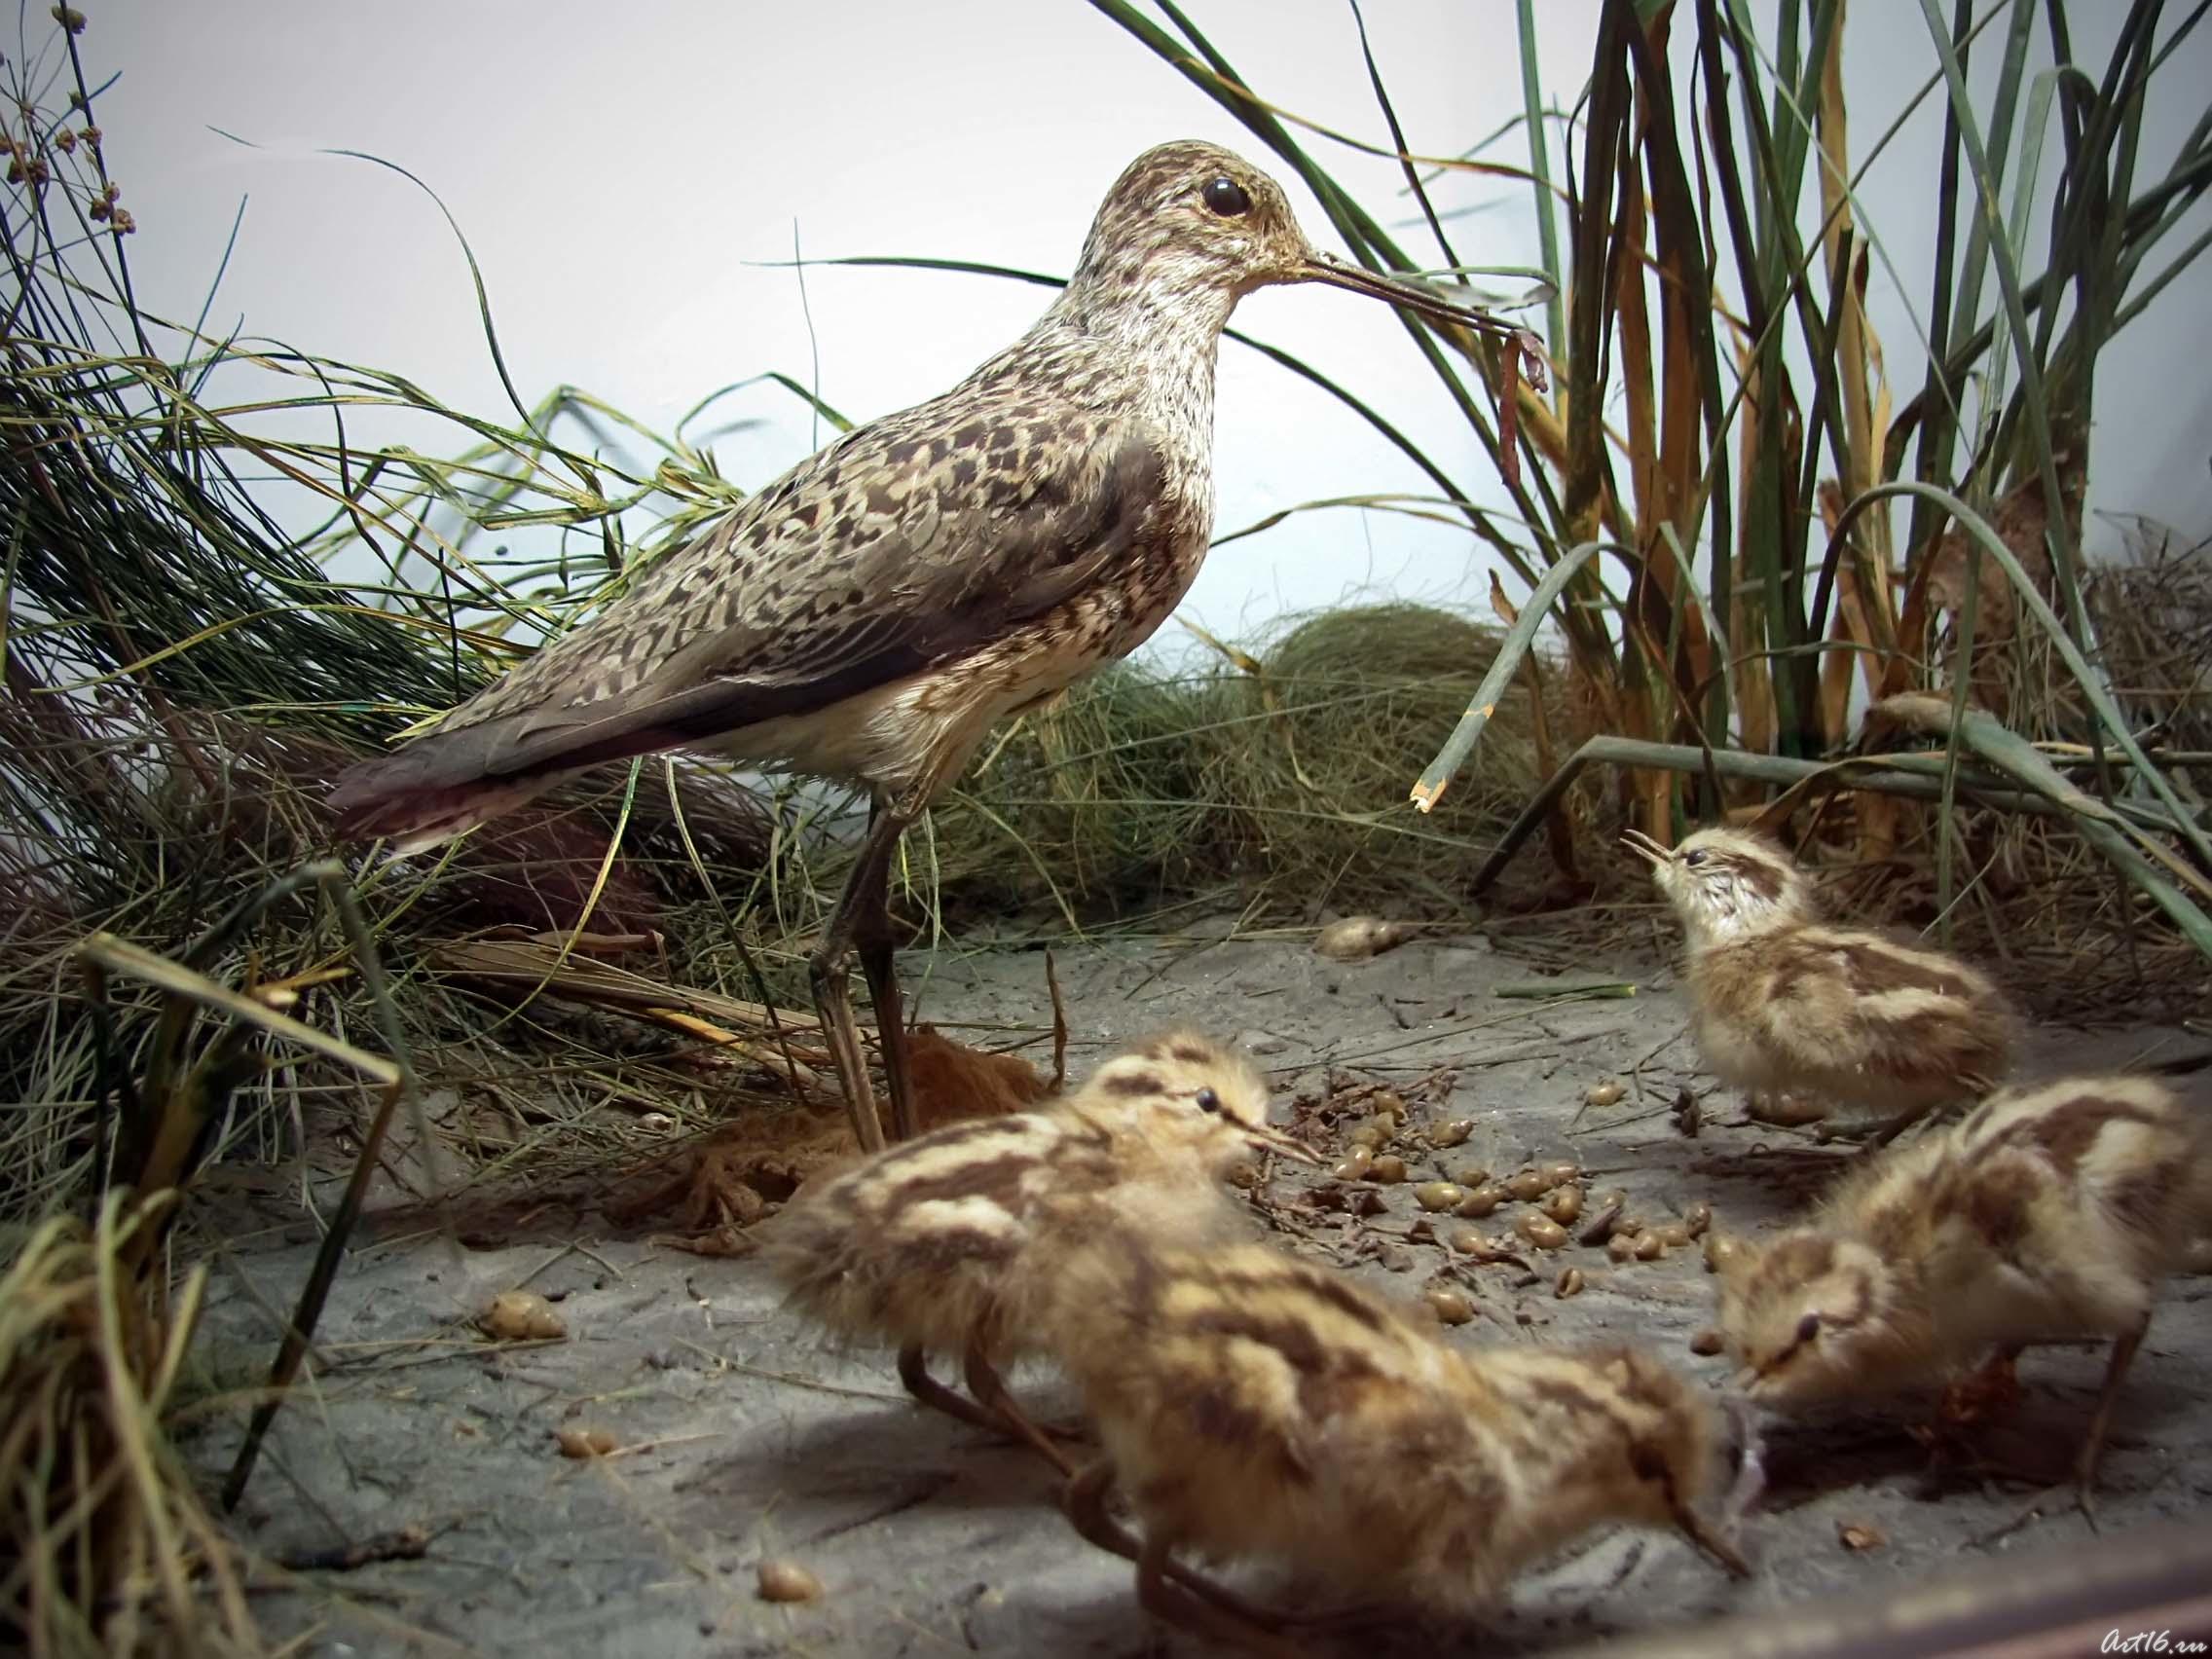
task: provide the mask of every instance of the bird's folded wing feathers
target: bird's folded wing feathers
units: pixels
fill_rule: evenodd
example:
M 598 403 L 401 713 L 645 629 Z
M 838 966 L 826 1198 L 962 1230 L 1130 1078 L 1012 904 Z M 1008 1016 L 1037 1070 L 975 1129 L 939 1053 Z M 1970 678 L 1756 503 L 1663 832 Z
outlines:
M 330 797 L 342 826 L 375 819 L 392 795 L 487 780 L 528 778 L 707 740 L 764 720 L 803 715 L 975 650 L 1065 604 L 1127 558 L 1161 489 L 1162 459 L 1144 434 L 1125 429 L 1093 446 L 1068 446 L 1052 472 L 1031 467 L 993 490 L 961 489 L 943 455 L 908 444 L 904 464 L 887 467 L 881 454 L 891 434 L 864 451 L 837 446 L 664 562 L 631 595 L 453 712 L 446 722 L 395 753 L 353 767 Z M 830 461 L 867 479 L 824 501 L 805 486 Z M 866 514 L 866 535 L 853 535 L 856 514 Z

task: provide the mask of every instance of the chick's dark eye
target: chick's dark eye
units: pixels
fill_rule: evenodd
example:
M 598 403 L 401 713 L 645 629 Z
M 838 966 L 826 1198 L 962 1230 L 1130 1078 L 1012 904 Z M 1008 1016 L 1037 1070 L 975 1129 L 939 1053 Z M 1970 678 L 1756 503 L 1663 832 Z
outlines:
M 1796 1341 L 1801 1344 L 1813 1342 L 1818 1337 L 1821 1321 L 1818 1313 L 1809 1312 L 1801 1318 L 1796 1331 Z
M 1703 850 L 1693 850 L 1683 855 L 1683 863 L 1686 866 L 1695 867 L 1704 864 L 1707 856 Z
M 1210 211 L 1225 218 L 1240 217 L 1249 211 L 1251 204 L 1249 197 L 1243 188 L 1227 176 L 1216 176 L 1204 186 L 1202 194 L 1203 201 Z
M 1210 1114 L 1217 1113 L 1221 1107 L 1221 1102 L 1217 1093 L 1211 1087 L 1200 1088 L 1195 1097 L 1195 1103 L 1200 1111 Z

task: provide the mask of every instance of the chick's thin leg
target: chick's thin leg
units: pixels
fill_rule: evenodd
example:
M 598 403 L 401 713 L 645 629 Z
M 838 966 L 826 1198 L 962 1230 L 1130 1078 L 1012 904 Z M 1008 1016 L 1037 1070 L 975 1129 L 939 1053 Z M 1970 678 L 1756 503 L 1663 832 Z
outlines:
M 1111 1458 L 1099 1458 L 1073 1476 L 1062 1492 L 1061 1504 L 1076 1532 L 1094 1546 L 1136 1564 L 1143 1559 L 1143 1549 L 1136 1537 L 1110 1513 L 1115 1472 Z M 1161 1570 L 1185 1590 L 1235 1616 L 1265 1628 L 1293 1621 L 1284 1615 L 1264 1607 L 1167 1559 Z
M 810 966 L 818 1013 L 843 1086 L 857 1139 L 865 1153 L 880 1151 L 884 1140 L 850 997 L 850 972 L 856 959 L 876 940 L 889 941 L 888 880 L 890 862 L 907 820 L 891 810 L 873 812 L 868 830 Z M 903 1071 L 903 1032 L 883 1023 L 879 1010 L 879 1040 L 886 1053 L 887 1075 L 896 1083 Z
M 1001 1419 L 932 1377 L 928 1372 L 925 1350 L 918 1344 L 902 1348 L 897 1369 L 903 1383 L 918 1402 L 971 1425 L 1000 1436 L 1007 1432 L 1007 1425 Z
M 1285 1640 L 1265 1622 L 1257 1621 L 1170 1582 L 1170 1575 L 1180 1579 L 1171 1560 L 1172 1539 L 1163 1536 L 1146 1539 L 1138 1554 L 1136 1564 L 1136 1588 L 1140 1604 L 1151 1615 L 1209 1640 L 1277 1659 L 1307 1659 L 1305 1649 Z
M 2115 1340 L 2099 1400 L 2076 1463 L 2078 1502 L 2083 1516 L 2093 1522 L 2096 1478 L 2117 1394 L 2132 1360 L 2147 1332 L 2151 1314 L 2147 1309 L 2134 1327 Z
M 995 1426 L 1027 1444 L 1064 1475 L 1072 1479 L 1078 1471 L 1070 1458 L 1026 1414 L 1013 1397 L 980 1346 L 971 1344 L 964 1356 L 965 1376 L 970 1392 L 986 1414 L 991 1414 Z

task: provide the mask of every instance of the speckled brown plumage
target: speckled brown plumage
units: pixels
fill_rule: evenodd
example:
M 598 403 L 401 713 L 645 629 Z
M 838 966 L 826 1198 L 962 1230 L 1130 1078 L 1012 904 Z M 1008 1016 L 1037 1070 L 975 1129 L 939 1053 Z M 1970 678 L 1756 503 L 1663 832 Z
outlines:
M 2076 1077 L 1992 1095 L 1958 1124 L 1889 1153 L 1851 1175 L 1807 1224 L 1725 1259 L 1719 1325 L 1752 1400 L 1787 1410 L 1950 1381 L 1985 1355 L 2043 1339 L 2106 1338 L 2115 1344 L 2104 1391 L 2083 1448 L 2077 1473 L 2086 1502 L 2112 1401 L 2148 1324 L 2158 1280 L 2202 1248 L 2212 1226 L 2212 1129 L 2166 1087 L 2140 1075 Z
M 1885 1136 L 1936 1107 L 1983 1095 L 2010 1067 L 2016 1025 L 2006 1000 L 1985 976 L 1948 954 L 1819 921 L 1807 882 L 1783 848 L 1764 836 L 1736 829 L 1697 830 L 1672 851 L 1632 832 L 1628 843 L 1652 865 L 1656 881 L 1681 919 L 1689 945 L 1685 975 L 1695 1031 L 1705 1062 L 1718 1077 L 1757 1097 L 1797 1089 L 1825 1103 L 1860 1107 L 1888 1114 Z
M 660 562 L 601 614 L 541 650 L 399 751 L 350 771 L 331 797 L 344 834 L 390 837 L 401 850 L 429 846 L 513 807 L 579 769 L 638 754 L 689 745 L 866 785 L 877 804 L 876 829 L 853 872 L 817 962 L 817 991 L 865 1147 L 882 1143 L 843 986 L 856 952 L 874 991 L 899 1133 L 912 1133 L 883 893 L 896 837 L 961 770 L 991 724 L 1133 649 L 1162 623 L 1194 579 L 1210 538 L 1212 404 L 1218 337 L 1239 296 L 1266 284 L 1316 280 L 1367 293 L 1464 327 L 1502 327 L 1482 313 L 1316 253 L 1306 240 L 1278 185 L 1237 157 L 1211 145 L 1182 141 L 1141 155 L 1106 195 L 1069 286 L 1026 336 L 943 395 L 846 433 Z
M 1121 1238 L 1065 1263 L 1043 1323 L 1053 1356 L 1080 1384 L 1106 1456 L 1070 1488 L 1069 1512 L 1087 1537 L 1137 1558 L 1139 1594 L 1156 1612 L 1235 1640 L 1269 1617 L 1221 1591 L 1194 1597 L 1161 1581 L 1177 1550 L 1218 1561 L 1267 1560 L 1347 1601 L 1400 1601 L 1458 1614 L 1483 1608 L 1522 1567 L 1603 1522 L 1681 1528 L 1738 1570 L 1740 1558 L 1696 1511 L 1721 1470 L 1720 1421 L 1708 1396 L 1660 1363 L 1632 1349 L 1458 1348 L 1409 1309 L 1376 1296 L 1338 1271 L 1252 1242 L 1196 1251 Z M 1117 1485 L 1144 1528 L 1141 1547 L 1126 1539 L 1104 1514 L 1104 1498 Z

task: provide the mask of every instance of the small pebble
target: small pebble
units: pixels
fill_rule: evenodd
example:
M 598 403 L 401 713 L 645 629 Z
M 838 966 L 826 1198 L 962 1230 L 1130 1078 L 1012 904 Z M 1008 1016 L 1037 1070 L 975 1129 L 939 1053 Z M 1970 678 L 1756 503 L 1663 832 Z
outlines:
M 799 1603 L 816 1601 L 822 1596 L 824 1587 L 819 1579 L 808 1569 L 788 1559 L 770 1559 L 761 1561 L 757 1568 L 757 1588 L 760 1599 L 775 1603 Z
M 533 1292 L 514 1290 L 497 1294 L 479 1319 L 480 1326 L 495 1340 L 549 1340 L 566 1336 L 565 1324 L 544 1297 Z
M 1363 960 L 1393 948 L 1414 935 L 1415 929 L 1409 924 L 1368 916 L 1352 916 L 1325 925 L 1317 934 L 1312 947 L 1315 953 L 1331 960 L 1348 962 Z

